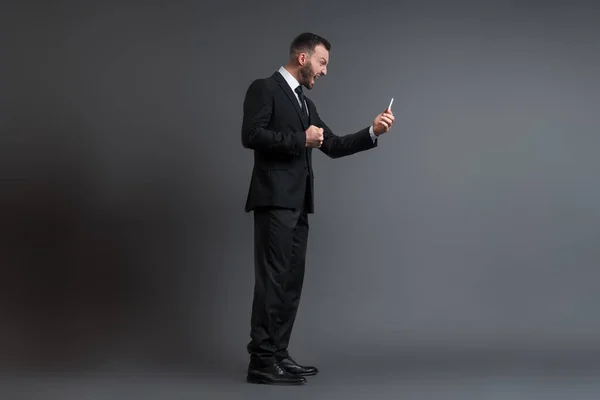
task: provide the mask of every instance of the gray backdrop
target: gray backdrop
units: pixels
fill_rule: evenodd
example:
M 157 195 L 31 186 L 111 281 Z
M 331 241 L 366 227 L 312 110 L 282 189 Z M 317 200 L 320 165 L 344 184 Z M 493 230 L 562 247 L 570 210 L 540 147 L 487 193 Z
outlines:
M 366 127 L 394 96 L 395 125 L 374 150 L 336 161 L 315 154 L 316 214 L 311 216 L 306 283 L 290 351 L 300 362 L 321 363 L 367 359 L 358 369 L 398 356 L 407 369 L 425 359 L 451 353 L 460 358 L 528 354 L 589 355 L 600 349 L 600 320 L 597 313 L 600 216 L 598 107 L 600 96 L 597 8 L 590 4 L 493 1 L 467 3 L 378 1 L 342 6 L 335 2 L 222 2 L 209 6 L 193 1 L 21 3 L 3 6 L 1 153 L 0 351 L 3 366 L 12 372 L 87 367 L 113 372 L 123 368 L 180 368 L 203 372 L 231 365 L 243 377 L 253 286 L 252 215 L 243 211 L 252 165 L 252 152 L 241 147 L 240 132 L 244 92 L 252 79 L 268 76 L 286 61 L 289 43 L 298 32 L 313 31 L 332 41 L 328 73 L 310 93 L 324 119 L 338 135 Z

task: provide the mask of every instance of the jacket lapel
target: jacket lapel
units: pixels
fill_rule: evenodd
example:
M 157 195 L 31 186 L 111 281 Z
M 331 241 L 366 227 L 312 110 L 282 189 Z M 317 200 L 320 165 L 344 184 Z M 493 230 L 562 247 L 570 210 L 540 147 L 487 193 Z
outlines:
M 308 127 L 306 119 L 304 117 L 297 98 L 287 82 L 277 70 L 273 75 L 273 77 L 278 83 L 281 88 L 285 93 L 292 104 L 304 128 L 305 129 L 309 128 Z
M 306 104 L 308 109 L 309 115 L 309 125 L 315 125 L 316 123 L 315 117 L 316 115 L 316 111 L 315 111 L 313 103 L 305 96 Z

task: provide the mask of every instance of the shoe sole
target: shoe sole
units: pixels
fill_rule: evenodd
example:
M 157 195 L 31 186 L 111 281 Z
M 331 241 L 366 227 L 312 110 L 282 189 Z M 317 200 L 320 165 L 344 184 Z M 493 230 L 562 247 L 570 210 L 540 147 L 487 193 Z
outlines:
M 271 381 L 267 380 L 257 377 L 248 376 L 246 379 L 246 383 L 259 384 L 269 385 L 286 386 L 299 386 L 303 385 L 307 383 L 306 381 L 293 382 Z
M 302 376 L 314 376 L 318 374 L 318 372 L 314 372 L 310 373 L 305 373 L 297 374 L 295 375 Z

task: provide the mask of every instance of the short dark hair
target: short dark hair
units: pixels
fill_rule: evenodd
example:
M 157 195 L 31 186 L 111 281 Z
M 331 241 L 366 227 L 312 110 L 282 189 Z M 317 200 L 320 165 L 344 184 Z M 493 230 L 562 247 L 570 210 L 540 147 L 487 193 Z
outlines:
M 290 57 L 298 53 L 305 51 L 309 53 L 312 53 L 317 45 L 321 45 L 325 47 L 328 52 L 331 48 L 330 42 L 326 39 L 318 35 L 309 32 L 305 32 L 297 36 L 292 42 L 290 46 Z

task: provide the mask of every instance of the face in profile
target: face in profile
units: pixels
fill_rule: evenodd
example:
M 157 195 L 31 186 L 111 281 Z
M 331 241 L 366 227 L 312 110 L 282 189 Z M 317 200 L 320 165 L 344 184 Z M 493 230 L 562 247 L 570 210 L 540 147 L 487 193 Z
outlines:
M 317 45 L 314 50 L 310 55 L 307 54 L 304 65 L 302 65 L 300 72 L 302 82 L 299 82 L 308 89 L 313 89 L 316 80 L 321 76 L 327 75 L 327 66 L 329 58 L 329 53 L 323 45 Z

